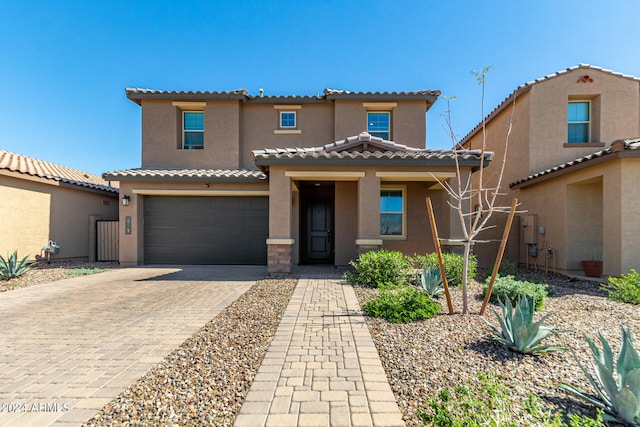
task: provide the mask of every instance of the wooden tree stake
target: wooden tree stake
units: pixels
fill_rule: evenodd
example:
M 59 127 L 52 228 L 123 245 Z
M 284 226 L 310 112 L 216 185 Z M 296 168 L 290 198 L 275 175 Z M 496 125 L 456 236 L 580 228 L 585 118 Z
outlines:
M 493 269 L 492 274 L 490 281 L 483 303 L 482 307 L 479 314 L 482 316 L 484 315 L 489 299 L 491 295 L 495 280 L 500 267 L 503 256 L 506 246 L 507 241 L 518 202 L 517 198 L 513 198 L 511 208 L 503 234 L 502 240 L 500 246 Z
M 450 315 L 453 314 L 453 308 L 447 280 L 442 255 L 436 224 L 435 218 L 431 202 L 430 197 L 426 197 L 426 204 L 434 241 L 436 251 L 438 258 L 441 275 L 443 280 L 443 284 L 446 298 L 449 312 Z

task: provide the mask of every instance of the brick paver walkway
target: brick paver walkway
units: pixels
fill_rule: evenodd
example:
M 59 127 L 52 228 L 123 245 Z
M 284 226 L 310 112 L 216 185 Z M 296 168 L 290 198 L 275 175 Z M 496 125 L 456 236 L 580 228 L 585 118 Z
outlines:
M 0 426 L 80 425 L 208 322 L 243 293 L 259 278 L 264 277 L 266 269 L 253 267 L 203 267 L 191 266 L 187 268 L 147 268 L 125 269 L 16 290 L 0 294 Z
M 387 426 L 404 426 L 399 410 L 352 288 L 337 277 L 331 278 L 301 278 L 283 317 L 275 336 L 236 420 L 235 427 L 256 426 Z

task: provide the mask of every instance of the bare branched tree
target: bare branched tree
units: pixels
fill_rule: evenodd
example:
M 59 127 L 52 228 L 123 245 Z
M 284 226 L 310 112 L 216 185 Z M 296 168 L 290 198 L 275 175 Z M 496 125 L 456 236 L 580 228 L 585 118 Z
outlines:
M 454 133 L 451 118 L 451 102 L 453 98 L 445 98 L 447 102 L 447 109 L 445 113 L 445 128 L 452 140 L 455 157 L 457 179 L 452 183 L 448 181 L 438 180 L 449 196 L 448 205 L 457 212 L 462 231 L 463 259 L 462 285 L 463 299 L 463 314 L 468 314 L 468 270 L 471 253 L 474 244 L 480 242 L 477 238 L 480 233 L 496 226 L 490 224 L 490 220 L 494 213 L 509 213 L 511 206 L 498 206 L 498 196 L 503 195 L 500 191 L 505 168 L 515 106 L 515 96 L 514 98 L 504 148 L 504 152 L 497 181 L 494 185 L 490 186 L 485 182 L 485 161 L 492 159 L 493 153 L 487 151 L 486 121 L 484 108 L 485 98 L 485 76 L 492 67 L 486 67 L 479 71 L 472 71 L 481 87 L 482 93 L 482 146 L 480 150 L 474 150 L 466 149 L 460 145 Z M 480 161 L 480 169 L 476 172 L 478 176 L 477 187 L 473 187 L 471 174 L 464 180 L 460 173 L 459 156 L 466 154 L 476 156 Z

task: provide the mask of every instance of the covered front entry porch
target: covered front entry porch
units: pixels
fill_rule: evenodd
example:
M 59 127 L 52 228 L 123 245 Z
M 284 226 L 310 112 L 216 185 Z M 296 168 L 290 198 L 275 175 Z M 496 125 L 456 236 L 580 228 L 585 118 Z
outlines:
M 433 203 L 440 235 L 449 238 L 460 238 L 462 234 L 457 212 L 449 208 L 449 194 L 443 190 L 442 183 L 460 175 L 462 182 L 466 182 L 472 170 L 480 166 L 482 155 L 478 152 L 468 150 L 459 152 L 412 148 L 363 133 L 322 147 L 254 150 L 253 157 L 256 164 L 269 178 L 269 237 L 267 241 L 267 265 L 270 273 L 290 273 L 292 265 L 322 263 L 344 266 L 364 252 L 382 248 L 410 253 L 424 253 L 434 250 L 432 236 L 425 205 L 425 198 L 430 197 Z

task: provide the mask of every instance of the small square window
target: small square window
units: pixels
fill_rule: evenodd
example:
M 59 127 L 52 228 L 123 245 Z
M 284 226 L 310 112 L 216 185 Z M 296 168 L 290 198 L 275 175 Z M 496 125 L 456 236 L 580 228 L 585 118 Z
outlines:
M 280 128 L 285 129 L 295 129 L 297 125 L 296 120 L 296 112 L 294 111 L 281 111 L 280 114 Z
M 204 112 L 191 112 L 185 111 L 183 114 L 183 140 L 182 149 L 204 149 Z
M 586 143 L 590 142 L 590 124 L 591 120 L 590 115 L 590 101 L 580 101 L 578 102 L 568 102 L 568 143 Z
M 400 188 L 392 188 L 388 189 L 381 189 L 380 194 L 380 233 L 381 237 L 401 237 L 405 236 L 405 199 L 404 190 Z
M 367 112 L 367 131 L 370 135 L 381 138 L 386 140 L 390 140 L 390 112 Z

